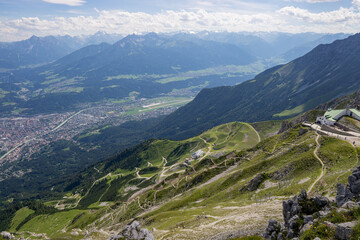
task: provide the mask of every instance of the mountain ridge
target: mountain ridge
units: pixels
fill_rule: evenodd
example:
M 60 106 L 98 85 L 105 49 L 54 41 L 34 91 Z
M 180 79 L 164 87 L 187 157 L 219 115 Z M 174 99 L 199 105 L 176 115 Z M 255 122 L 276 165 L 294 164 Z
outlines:
M 193 129 L 200 131 L 210 127 L 214 124 L 220 124 L 227 121 L 259 121 L 291 117 L 313 108 L 317 105 L 343 95 L 350 94 L 355 89 L 360 88 L 360 84 L 357 80 L 360 75 L 359 64 L 360 66 L 359 49 L 360 33 L 343 40 L 338 40 L 330 44 L 320 45 L 307 54 L 287 64 L 274 67 L 259 74 L 253 79 L 232 87 L 223 87 L 202 90 L 193 101 L 166 117 L 154 131 L 159 132 L 161 136 L 180 138 L 194 134 Z

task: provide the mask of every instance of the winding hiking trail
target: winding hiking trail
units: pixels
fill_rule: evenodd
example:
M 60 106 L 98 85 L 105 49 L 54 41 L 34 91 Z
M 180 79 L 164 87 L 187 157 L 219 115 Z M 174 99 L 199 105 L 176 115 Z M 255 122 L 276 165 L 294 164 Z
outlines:
M 252 125 L 247 123 L 242 123 L 246 125 L 253 130 L 256 134 L 258 138 L 258 142 L 262 141 L 261 140 L 261 138 L 258 132 Z
M 135 168 L 136 170 L 136 175 L 138 179 L 146 179 L 147 180 L 151 178 L 148 177 L 144 177 L 140 176 L 139 171 L 141 170 L 139 168 Z
M 319 151 L 320 145 L 318 140 L 320 136 L 317 132 L 317 136 L 315 140 L 317 145 L 313 153 L 314 155 L 321 164 L 322 166 L 322 171 L 320 175 L 309 188 L 308 191 L 308 193 L 310 193 L 317 182 L 322 178 L 325 173 L 325 166 L 323 162 L 317 154 L 318 149 Z
M 205 155 L 204 155 L 198 160 L 200 161 L 207 157 L 211 152 L 212 150 L 212 145 L 203 138 L 202 137 L 198 137 L 203 141 L 204 141 L 204 143 L 208 145 L 208 150 Z

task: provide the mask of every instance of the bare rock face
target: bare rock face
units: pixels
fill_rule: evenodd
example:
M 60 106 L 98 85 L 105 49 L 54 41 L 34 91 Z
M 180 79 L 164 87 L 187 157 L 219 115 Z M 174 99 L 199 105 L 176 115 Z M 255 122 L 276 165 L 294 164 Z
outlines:
M 352 174 L 348 178 L 348 183 L 345 187 L 345 185 L 341 183 L 337 184 L 337 191 L 336 202 L 339 208 L 347 202 L 353 199 L 360 200 L 360 166 L 355 168 Z
M 346 185 L 339 183 L 337 186 L 337 191 L 336 202 L 338 206 L 336 209 L 327 198 L 323 196 L 319 196 L 308 198 L 306 191 L 304 189 L 298 196 L 283 202 L 283 211 L 284 223 L 283 225 L 274 220 L 270 220 L 267 228 L 264 234 L 264 238 L 268 240 L 274 240 L 297 239 L 316 222 L 322 217 L 327 216 L 331 211 L 329 210 L 335 210 L 338 212 L 349 212 L 350 210 L 358 208 L 360 204 L 360 166 L 355 168 L 351 175 L 348 178 L 348 184 Z M 353 233 L 353 229 L 358 222 L 348 222 L 336 224 L 326 221 L 325 220 L 324 224 L 335 231 L 335 238 L 339 240 L 345 240 L 350 239 Z
M 298 237 L 305 231 L 310 228 L 314 221 L 312 214 L 316 212 L 328 212 L 329 201 L 326 197 L 319 196 L 311 198 L 308 198 L 305 189 L 300 194 L 292 199 L 283 202 L 283 210 L 284 224 L 283 226 L 278 223 L 274 220 L 270 220 L 268 226 L 264 235 L 264 238 L 268 240 L 273 239 L 279 240 L 286 239 L 292 239 Z
M 266 177 L 267 176 L 263 173 L 261 174 L 259 174 L 249 181 L 246 186 L 242 187 L 240 190 L 240 192 L 247 190 L 250 191 L 255 191 L 265 179 Z
M 133 221 L 132 223 L 128 225 L 117 235 L 111 237 L 107 240 L 155 240 L 154 236 L 153 235 L 149 230 L 145 229 L 141 229 L 141 226 L 139 222 L 137 221 Z
M 275 220 L 270 219 L 269 222 L 268 226 L 264 235 L 265 239 L 269 240 L 272 239 L 278 239 L 280 234 L 280 236 L 281 238 L 281 233 L 280 233 L 281 229 L 281 225 Z

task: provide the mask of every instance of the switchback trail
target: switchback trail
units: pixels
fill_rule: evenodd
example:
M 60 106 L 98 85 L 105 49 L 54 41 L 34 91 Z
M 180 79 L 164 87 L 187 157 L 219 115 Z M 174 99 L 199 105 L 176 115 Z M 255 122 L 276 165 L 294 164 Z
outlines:
M 318 151 L 320 147 L 319 141 L 318 140 L 320 136 L 317 132 L 317 136 L 315 140 L 317 145 L 313 153 L 317 160 L 321 163 L 322 167 L 322 171 L 320 175 L 309 188 L 308 191 L 308 193 L 310 193 L 315 185 L 323 176 L 325 172 L 325 166 L 323 162 L 317 154 Z

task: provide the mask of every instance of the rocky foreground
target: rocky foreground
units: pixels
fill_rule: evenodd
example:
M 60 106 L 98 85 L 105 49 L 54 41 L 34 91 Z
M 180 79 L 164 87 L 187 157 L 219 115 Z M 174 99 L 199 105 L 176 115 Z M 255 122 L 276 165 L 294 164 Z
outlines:
M 326 238 L 343 240 L 352 239 L 358 239 L 360 232 L 358 228 L 360 229 L 359 221 L 357 219 L 360 215 L 359 209 L 360 201 L 360 167 L 359 165 L 348 178 L 348 182 L 346 186 L 340 183 L 337 186 L 337 191 L 336 202 L 332 202 L 324 196 L 319 196 L 308 198 L 306 191 L 304 190 L 297 196 L 292 199 L 283 202 L 283 211 L 284 223 L 280 223 L 275 220 L 270 220 L 263 237 L 268 240 L 274 240 L 297 239 L 300 237 L 303 239 L 319 239 Z

